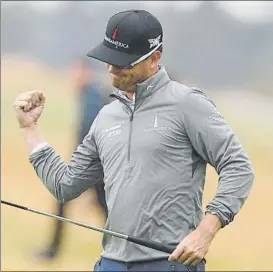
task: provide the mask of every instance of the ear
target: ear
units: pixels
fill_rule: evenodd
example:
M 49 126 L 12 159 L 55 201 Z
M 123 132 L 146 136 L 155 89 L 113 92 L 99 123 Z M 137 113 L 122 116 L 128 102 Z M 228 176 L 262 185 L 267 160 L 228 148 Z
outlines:
M 151 59 L 151 64 L 152 68 L 157 67 L 158 65 L 159 60 L 161 57 L 161 53 L 160 51 L 156 51 L 152 54 Z

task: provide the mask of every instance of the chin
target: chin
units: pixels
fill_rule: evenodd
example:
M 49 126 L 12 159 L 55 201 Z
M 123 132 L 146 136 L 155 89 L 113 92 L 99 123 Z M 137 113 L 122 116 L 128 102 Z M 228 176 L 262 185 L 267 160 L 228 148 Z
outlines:
M 112 86 L 118 89 L 120 89 L 122 87 L 114 81 L 112 81 Z
M 118 88 L 118 89 L 122 87 L 119 81 L 112 78 L 112 85 L 117 88 Z

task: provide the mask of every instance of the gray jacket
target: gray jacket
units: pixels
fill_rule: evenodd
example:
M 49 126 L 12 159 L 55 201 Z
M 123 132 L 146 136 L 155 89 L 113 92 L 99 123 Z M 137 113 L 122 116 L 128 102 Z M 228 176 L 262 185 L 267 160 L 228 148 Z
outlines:
M 88 134 L 73 154 L 70 162 L 66 163 L 58 156 L 52 147 L 48 146 L 30 156 L 30 160 L 38 176 L 53 195 L 62 203 L 77 197 L 104 176 L 107 205 L 109 212 L 105 228 L 129 235 L 133 235 L 174 246 L 178 244 L 183 238 L 197 227 L 203 217 L 202 200 L 207 162 L 215 168 L 219 176 L 219 185 L 215 196 L 207 206 L 206 210 L 215 213 L 220 219 L 223 227 L 233 220 L 247 198 L 253 182 L 253 170 L 248 157 L 232 130 L 221 116 L 212 101 L 201 91 L 170 80 L 162 65 L 157 74 L 137 86 L 133 110 L 128 100 L 119 92 L 113 95 L 117 99 L 101 109 Z M 103 235 L 103 256 L 109 258 L 126 262 L 156 259 L 169 256 L 168 254 L 137 245 L 115 237 Z

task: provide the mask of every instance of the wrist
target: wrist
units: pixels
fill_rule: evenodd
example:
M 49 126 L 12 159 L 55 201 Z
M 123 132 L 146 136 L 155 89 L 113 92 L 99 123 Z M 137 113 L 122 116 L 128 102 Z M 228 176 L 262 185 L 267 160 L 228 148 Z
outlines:
M 22 133 L 24 137 L 27 147 L 29 155 L 30 155 L 35 148 L 46 141 L 40 132 L 36 123 L 32 123 L 31 125 L 22 127 L 21 130 Z
M 23 130 L 32 130 L 36 128 L 37 128 L 37 122 L 33 122 L 35 123 L 27 124 L 29 125 L 20 124 L 20 129 Z

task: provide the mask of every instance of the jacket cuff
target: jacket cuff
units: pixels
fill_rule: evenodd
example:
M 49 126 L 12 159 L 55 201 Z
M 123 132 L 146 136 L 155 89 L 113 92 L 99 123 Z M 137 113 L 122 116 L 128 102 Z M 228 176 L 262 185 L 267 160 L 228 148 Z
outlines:
M 41 150 L 45 147 L 49 146 L 50 145 L 46 142 L 43 142 L 39 144 L 34 148 L 33 149 L 30 154 L 30 156 L 37 152 Z
M 232 221 L 233 221 L 234 217 L 234 215 L 232 214 L 226 214 L 221 211 L 218 209 L 212 208 L 214 207 L 207 206 L 205 214 L 208 213 L 210 213 L 216 215 L 219 219 L 221 223 L 221 228 L 223 228 L 227 225 Z

